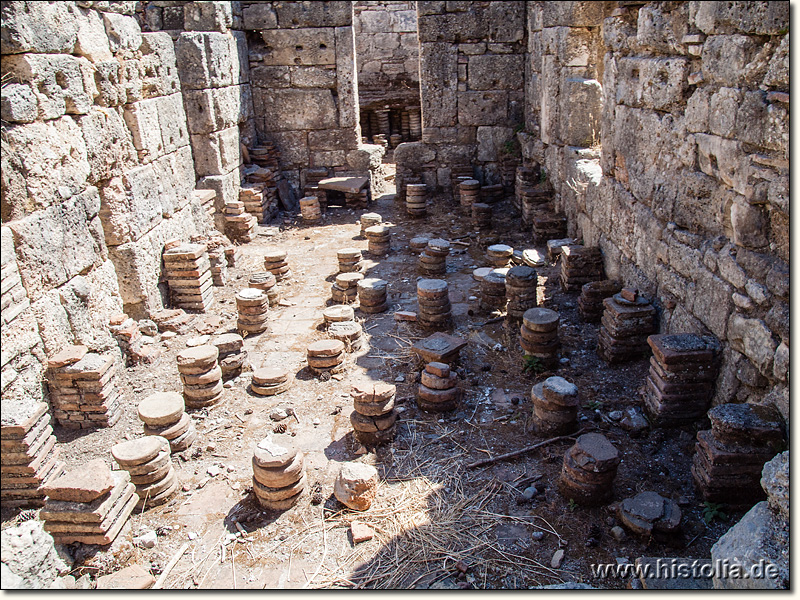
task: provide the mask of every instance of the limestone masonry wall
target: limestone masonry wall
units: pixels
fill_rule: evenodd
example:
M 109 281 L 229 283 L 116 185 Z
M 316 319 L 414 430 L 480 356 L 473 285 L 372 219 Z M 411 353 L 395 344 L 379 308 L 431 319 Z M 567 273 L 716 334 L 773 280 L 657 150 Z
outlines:
M 396 1 L 360 1 L 354 3 L 354 25 L 356 48 L 360 108 L 369 108 L 373 102 L 377 106 L 384 106 L 387 101 L 401 101 L 399 108 L 404 103 L 419 104 L 419 42 L 417 34 L 417 14 L 414 2 Z
M 640 289 L 659 305 L 661 332 L 710 332 L 724 342 L 724 359 L 715 401 L 773 401 L 788 416 L 789 315 L 788 92 L 789 2 L 536 2 L 528 3 L 525 132 L 519 134 L 525 160 L 541 163 L 556 191 L 558 208 L 569 217 L 570 233 L 603 250 L 608 274 Z
M 510 1 L 506 2 L 417 2 L 420 49 L 420 80 L 422 103 L 422 141 L 398 146 L 395 155 L 398 166 L 398 192 L 402 195 L 406 183 L 420 177 L 431 189 L 451 189 L 451 167 L 472 164 L 477 177 L 487 184 L 500 183 L 500 165 L 516 134 L 524 125 L 524 80 L 527 31 L 525 2 Z

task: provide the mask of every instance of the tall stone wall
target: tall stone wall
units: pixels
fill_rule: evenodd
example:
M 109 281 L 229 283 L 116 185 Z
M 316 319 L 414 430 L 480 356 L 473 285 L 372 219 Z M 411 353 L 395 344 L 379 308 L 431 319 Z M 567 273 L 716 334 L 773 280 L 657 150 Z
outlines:
M 417 14 L 414 2 L 384 0 L 354 2 L 354 26 L 356 49 L 360 108 L 386 107 L 387 102 L 402 108 L 407 105 L 419 105 L 419 42 L 417 34 Z
M 640 289 L 658 303 L 662 332 L 711 332 L 724 343 L 724 358 L 715 401 L 773 402 L 788 417 L 789 314 L 788 93 L 789 4 L 784 2 L 531 2 L 528 7 L 529 54 L 526 69 L 526 132 L 519 135 L 525 158 L 541 163 L 556 190 L 558 207 L 570 217 L 570 232 L 603 249 L 608 274 Z
M 157 2 L 141 2 L 139 17 L 144 27 L 152 31 L 165 31 L 174 41 L 178 75 L 183 93 L 183 102 L 199 188 L 216 190 L 216 225 L 221 232 L 224 228 L 222 210 L 226 202 L 238 200 L 242 176 L 243 155 L 240 148 L 257 144 L 249 68 L 248 48 L 240 3 L 227 1 L 193 2 Z
M 398 191 L 402 194 L 406 180 L 418 177 L 433 189 L 450 189 L 451 166 L 458 164 L 473 164 L 478 177 L 486 183 L 500 182 L 499 166 L 504 154 L 513 143 L 515 133 L 524 126 L 524 72 L 527 38 L 525 1 L 492 2 L 417 2 L 420 51 L 420 81 L 422 104 L 422 142 L 402 144 L 395 151 L 398 173 Z
M 347 168 L 357 155 L 360 138 L 358 118 L 358 88 L 355 70 L 355 46 L 353 28 L 353 10 L 350 2 L 333 1 L 329 2 L 242 2 L 243 26 L 248 35 L 250 68 L 256 129 L 259 139 L 274 142 L 281 154 L 281 169 L 295 187 L 303 187 L 305 170 L 310 167 Z
M 98 352 L 117 347 L 108 329 L 109 316 L 124 309 L 137 318 L 163 306 L 159 281 L 163 240 L 199 233 L 207 226 L 192 198 L 195 173 L 172 40 L 164 33 L 143 33 L 134 16 L 135 2 L 7 2 L 2 5 L 2 168 L 2 411 L 4 421 L 26 416 L 25 412 L 45 398 L 42 376 L 47 357 L 69 344 L 83 344 Z

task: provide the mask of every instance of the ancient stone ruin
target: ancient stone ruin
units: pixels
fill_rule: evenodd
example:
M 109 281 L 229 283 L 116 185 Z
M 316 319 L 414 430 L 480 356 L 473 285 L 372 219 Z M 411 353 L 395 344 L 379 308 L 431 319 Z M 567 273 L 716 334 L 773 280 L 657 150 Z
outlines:
M 2 175 L 0 179 L 2 567 L 4 587 L 37 589 L 232 588 L 520 589 L 561 587 L 680 589 L 789 587 L 789 2 L 660 1 L 110 1 L 2 2 L 0 32 Z M 660 566 L 705 565 L 689 577 L 625 571 L 627 564 Z

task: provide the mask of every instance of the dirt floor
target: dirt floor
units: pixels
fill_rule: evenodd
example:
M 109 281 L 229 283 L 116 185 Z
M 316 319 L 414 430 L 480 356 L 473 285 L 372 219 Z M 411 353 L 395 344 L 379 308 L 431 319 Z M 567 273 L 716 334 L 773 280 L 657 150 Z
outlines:
M 501 322 L 482 326 L 489 316 L 479 312 L 473 269 L 483 265 L 486 246 L 500 241 L 519 249 L 532 248 L 509 199 L 495 206 L 495 227 L 491 235 L 476 235 L 451 198 L 434 198 L 428 218 L 412 220 L 390 194 L 369 207 L 394 226 L 389 256 L 367 262 L 367 276 L 389 280 L 389 311 L 374 316 L 355 311 L 369 338 L 367 348 L 349 356 L 347 374 L 340 380 L 319 381 L 310 374 L 304 361 L 307 344 L 322 337 L 322 309 L 330 303 L 330 286 L 337 271 L 336 250 L 347 246 L 368 247 L 359 234 L 359 211 L 332 207 L 317 226 L 289 220 L 264 229 L 254 242 L 240 247 L 242 255 L 225 288 L 214 288 L 223 325 L 216 332 L 235 331 L 235 292 L 245 287 L 250 273 L 263 270 L 262 253 L 276 247 L 287 249 L 294 278 L 280 286 L 290 306 L 272 308 L 270 332 L 245 338 L 251 366 L 289 364 L 298 375 L 290 391 L 267 399 L 248 393 L 249 372 L 237 379 L 218 406 L 192 413 L 200 436 L 191 450 L 172 458 L 183 488 L 168 504 L 135 514 L 111 548 L 72 547 L 78 561 L 75 574 L 105 575 L 136 561 L 158 575 L 185 543 L 189 545 L 163 582 L 165 588 L 519 588 L 573 581 L 605 588 L 625 588 L 626 580 L 593 580 L 589 565 L 647 556 L 709 558 L 711 546 L 742 513 L 704 523 L 702 498 L 694 491 L 690 470 L 696 428 L 648 430 L 635 439 L 607 415 L 641 403 L 640 392 L 648 366 L 646 359 L 622 366 L 608 367 L 595 353 L 598 326 L 584 323 L 578 318 L 577 295 L 560 291 L 556 264 L 539 269 L 541 304 L 561 314 L 562 365 L 554 372 L 526 375 L 516 335 Z M 617 521 L 609 507 L 583 508 L 566 501 L 555 489 L 563 455 L 572 442 L 564 439 L 514 459 L 472 469 L 466 465 L 544 440 L 530 431 L 530 386 L 555 373 L 575 383 L 581 392 L 580 426 L 605 433 L 623 456 L 613 490 L 616 501 L 649 489 L 678 500 L 683 514 L 683 536 L 664 543 L 628 535 L 619 542 L 610 534 Z M 452 333 L 468 340 L 458 370 L 465 393 L 460 408 L 452 414 L 432 415 L 417 409 L 414 399 L 418 368 L 408 346 L 429 333 L 415 323 L 394 321 L 394 310 L 416 310 L 416 257 L 408 251 L 408 239 L 422 233 L 462 242 L 448 258 L 447 276 L 455 321 Z M 153 391 L 181 391 L 174 357 L 198 331 L 159 342 L 163 354 L 158 364 L 123 369 L 119 381 L 124 400 L 124 417 L 113 429 L 85 432 L 55 429 L 68 468 L 98 456 L 112 463 L 109 450 L 114 443 L 143 435 L 135 406 Z M 282 420 L 286 432 L 273 434 L 277 441 L 290 438 L 305 451 L 310 488 L 296 507 L 281 513 L 261 511 L 251 492 L 253 446 L 279 425 L 269 418 L 274 407 L 292 407 L 298 417 Z M 351 384 L 367 380 L 396 383 L 400 421 L 395 443 L 366 453 L 354 439 L 349 421 Z M 332 496 L 333 482 L 342 461 L 361 461 L 375 465 L 382 479 L 377 499 L 366 513 L 350 512 Z M 351 521 L 367 522 L 376 534 L 372 540 L 354 546 L 348 529 Z M 159 534 L 153 549 L 134 548 L 131 538 L 151 528 Z M 551 558 L 559 548 L 566 552 L 560 568 L 551 567 Z M 522 493 L 533 481 L 539 493 L 527 501 Z

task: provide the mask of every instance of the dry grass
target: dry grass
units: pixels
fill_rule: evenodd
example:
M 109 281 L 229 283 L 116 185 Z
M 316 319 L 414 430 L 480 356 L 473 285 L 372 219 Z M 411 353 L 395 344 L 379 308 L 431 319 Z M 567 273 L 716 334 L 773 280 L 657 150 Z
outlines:
M 481 587 L 488 573 L 512 572 L 532 584 L 561 582 L 558 572 L 527 556 L 515 553 L 499 545 L 492 530 L 501 523 L 523 523 L 559 537 L 558 533 L 541 517 L 522 517 L 499 514 L 489 509 L 492 499 L 504 487 L 495 480 L 472 494 L 463 489 L 467 476 L 460 464 L 452 461 L 432 460 L 420 465 L 415 461 L 405 476 L 386 479 L 378 496 L 370 509 L 364 513 L 341 512 L 328 517 L 324 523 L 325 531 L 349 527 L 352 520 L 368 524 L 375 532 L 375 541 L 357 546 L 335 566 L 322 563 L 307 585 L 316 588 L 345 587 L 383 589 L 410 589 L 425 578 L 428 585 L 452 575 L 457 576 L 456 563 L 471 565 L 470 576 L 475 587 Z

